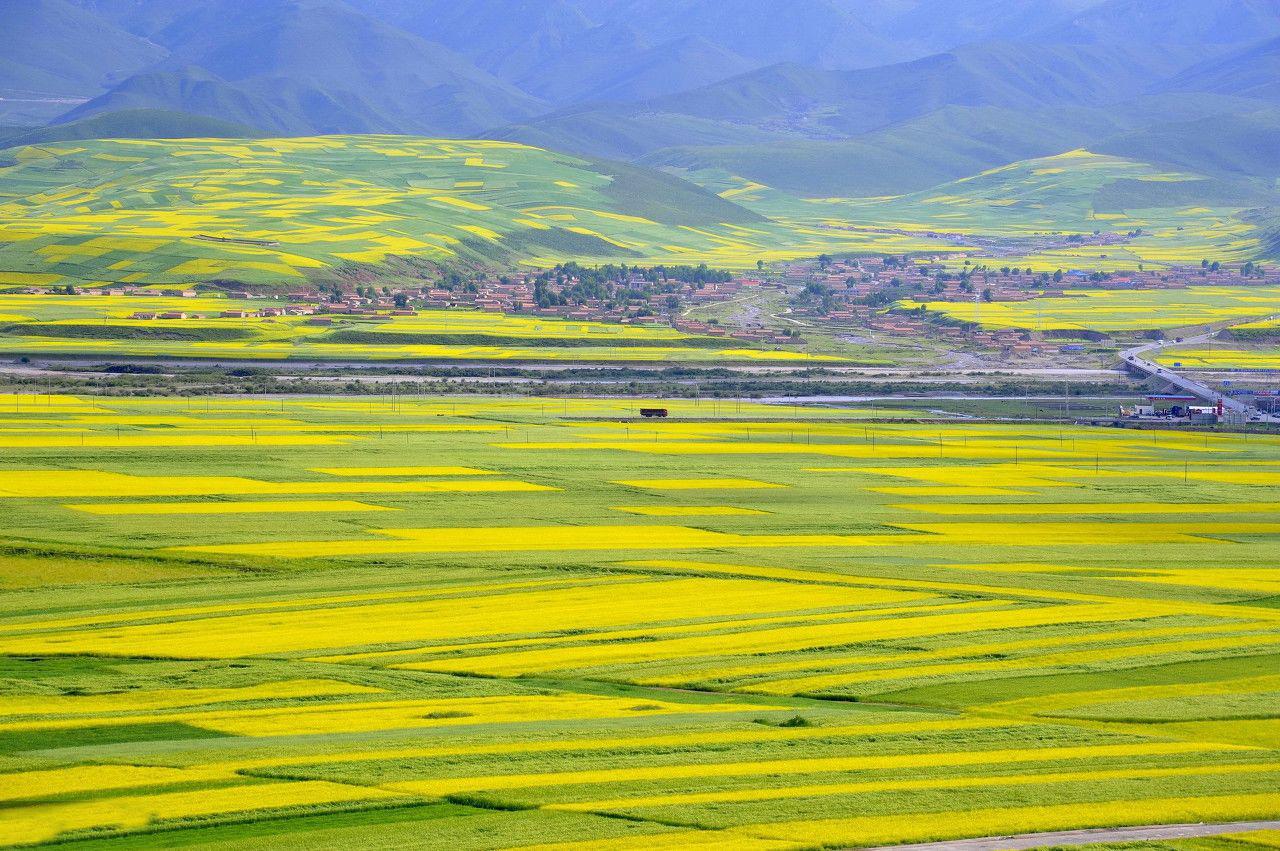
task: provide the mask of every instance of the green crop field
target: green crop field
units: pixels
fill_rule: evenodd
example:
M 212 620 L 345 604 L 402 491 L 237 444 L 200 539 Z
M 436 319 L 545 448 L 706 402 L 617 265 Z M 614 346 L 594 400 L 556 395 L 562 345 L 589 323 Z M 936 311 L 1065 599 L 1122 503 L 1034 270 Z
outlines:
M 67 141 L 6 150 L 0 162 L 0 284 L 41 285 L 112 283 L 179 286 L 215 279 L 284 287 L 337 267 L 409 257 L 436 263 L 522 263 L 545 267 L 569 259 L 591 262 L 705 262 L 735 268 L 826 253 L 984 253 L 947 234 L 1024 238 L 1046 233 L 1128 232 L 1142 227 L 1143 235 L 1114 248 L 1057 248 L 1015 259 L 1034 268 L 1133 268 L 1136 264 L 1246 259 L 1262 253 L 1258 227 L 1239 218 L 1244 202 L 1204 206 L 1186 199 L 1201 181 L 1138 162 L 1080 152 L 1016 164 L 914 195 L 888 198 L 802 199 L 725 173 L 692 174 L 701 187 L 656 171 L 583 159 L 507 142 L 434 140 L 389 136 L 339 136 L 288 139 Z
M 607 323 L 463 310 L 427 310 L 408 316 L 368 318 L 333 316 L 331 325 L 311 325 L 307 316 L 222 317 L 223 311 L 255 311 L 282 306 L 276 300 L 205 297 L 0 295 L 0 354 L 266 360 L 450 361 L 469 360 L 652 362 L 722 361 L 818 361 L 838 359 L 831 355 L 813 355 L 790 349 L 751 347 L 733 339 L 687 335 L 668 326 Z M 186 313 L 185 319 L 133 319 L 138 311 Z
M 143 847 L 699 848 L 782 849 L 854 846 L 1126 824 L 1224 821 L 1280 817 L 1280 576 L 1275 563 L 1280 517 L 1274 496 L 1280 437 L 1005 424 L 886 424 L 864 410 L 807 409 L 742 402 L 411 397 L 170 399 L 0 395 L 0 796 L 0 842 L 105 849 Z M 671 420 L 641 421 L 636 411 L 666 405 Z

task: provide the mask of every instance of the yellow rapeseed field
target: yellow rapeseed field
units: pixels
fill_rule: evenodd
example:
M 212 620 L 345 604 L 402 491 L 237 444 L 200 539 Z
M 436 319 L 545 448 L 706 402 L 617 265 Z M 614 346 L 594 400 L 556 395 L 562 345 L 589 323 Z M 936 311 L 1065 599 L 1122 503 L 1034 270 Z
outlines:
M 41 438 L 63 444 L 15 446 L 0 454 L 5 531 L 0 537 L 0 844 L 34 844 L 124 834 L 117 842 L 355 845 L 401 842 L 477 847 L 796 849 L 866 845 L 1147 822 L 1278 818 L 1280 773 L 1279 574 L 1273 562 L 1280 526 L 1267 493 L 1280 469 L 1280 439 L 1268 434 L 1178 433 L 1033 424 L 868 422 L 866 409 L 795 409 L 720 400 L 669 400 L 670 420 L 640 421 L 636 400 L 386 396 L 152 398 L 0 396 L 0 441 Z M 511 170 L 474 168 L 490 187 Z M 252 443 L 267 435 L 333 441 Z

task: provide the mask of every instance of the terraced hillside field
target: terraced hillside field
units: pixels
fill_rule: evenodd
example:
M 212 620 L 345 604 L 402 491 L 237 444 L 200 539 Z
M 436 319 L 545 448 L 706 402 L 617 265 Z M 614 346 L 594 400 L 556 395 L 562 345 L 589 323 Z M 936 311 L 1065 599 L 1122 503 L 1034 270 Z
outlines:
M 261 299 L 101 296 L 0 295 L 0 354 L 19 356 L 94 356 L 260 360 L 445 361 L 469 360 L 654 362 L 719 361 L 808 361 L 836 360 L 790 348 L 757 346 L 752 348 L 734 339 L 688 335 L 667 326 L 629 325 L 460 310 L 421 311 L 412 316 L 381 317 L 377 320 L 334 315 L 330 325 L 314 326 L 306 316 L 224 317 L 221 313 L 281 307 L 280 301 Z M 137 312 L 172 312 L 205 317 L 176 319 L 134 319 Z
M 346 263 L 377 263 L 394 254 L 434 261 L 523 261 L 548 267 L 565 260 L 647 262 L 708 261 L 722 266 L 751 267 L 759 260 L 814 256 L 829 249 L 857 250 L 882 237 L 814 231 L 774 221 L 673 177 L 614 164 L 599 164 L 512 143 L 485 141 L 444 141 L 402 137 L 323 137 L 261 140 L 113 140 L 48 144 L 6 152 L 0 169 L 0 283 L 57 284 L 101 281 L 171 285 L 218 279 L 291 285 L 318 269 Z M 885 250 L 924 250 L 921 239 L 884 238 Z
M 983 237 L 1003 240 L 997 250 L 979 245 L 968 249 L 973 261 L 1053 272 L 1060 269 L 1123 270 L 1211 260 L 1244 262 L 1268 254 L 1261 227 L 1247 220 L 1249 209 L 1277 201 L 1273 193 L 1237 195 L 1202 175 L 1176 171 L 1136 160 L 1078 150 L 1054 156 L 1020 161 L 908 195 L 864 198 L 798 198 L 754 182 L 716 171 L 694 172 L 689 177 L 752 209 L 783 221 L 805 222 L 823 229 L 849 232 L 859 227 L 874 227 L 903 235 L 932 233 L 933 253 L 945 250 L 949 237 Z M 1120 239 L 1097 245 L 1069 242 L 1066 236 L 1090 237 L 1096 233 L 1117 235 Z
M 1233 327 L 1230 332 L 1230 338 L 1244 342 L 1272 342 L 1280 340 L 1280 316 L 1274 316 L 1255 322 L 1238 325 Z
M 1132 268 L 1138 264 L 1248 259 L 1264 253 L 1257 226 L 1239 217 L 1266 200 L 1214 197 L 1195 174 L 1172 173 L 1137 161 L 1078 152 L 1020 163 L 901 198 L 804 199 L 725 173 L 690 174 L 702 186 L 660 172 L 579 158 L 507 142 L 435 140 L 386 136 L 336 136 L 263 140 L 114 140 L 63 142 L 17 148 L 0 154 L 0 284 L 55 285 L 115 282 L 177 287 L 214 279 L 284 287 L 346 264 L 379 264 L 393 256 L 429 262 L 553 265 L 561 261 L 651 263 L 706 262 L 731 269 L 828 253 L 954 254 L 1037 268 Z M 1143 235 L 1101 249 L 1023 242 L 1052 234 L 1129 233 L 1140 227 Z M 971 240 L 977 235 L 1015 241 L 996 254 Z
M 70 848 L 181 847 L 715 848 L 780 849 L 850 846 L 1134 823 L 1220 821 L 1280 817 L 1280 576 L 1275 565 L 1280 438 L 988 424 L 892 425 L 867 420 L 867 412 L 806 410 L 749 403 L 433 398 L 115 399 L 44 396 L 0 396 L 0 498 L 6 519 L 0 556 L 0 844 L 63 842 Z M 636 421 L 639 405 L 668 405 L 671 421 Z

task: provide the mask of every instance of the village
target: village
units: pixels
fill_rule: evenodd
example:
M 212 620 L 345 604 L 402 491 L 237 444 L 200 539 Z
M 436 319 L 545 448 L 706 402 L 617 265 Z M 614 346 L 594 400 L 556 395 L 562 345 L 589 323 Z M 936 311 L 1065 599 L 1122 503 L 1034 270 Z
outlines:
M 1174 290 L 1197 286 L 1274 286 L 1280 283 L 1280 274 L 1251 262 L 1239 267 L 1228 267 L 1216 262 L 1193 267 L 1113 273 L 1079 270 L 1040 272 L 1007 266 L 997 268 L 971 265 L 960 255 L 923 260 L 889 257 L 836 260 L 825 257 L 813 262 L 788 264 L 781 277 L 790 289 L 799 291 L 792 301 L 793 315 L 853 333 L 863 330 L 893 335 L 939 339 L 961 347 L 1016 356 L 1053 352 L 1072 354 L 1084 351 L 1086 341 L 1101 339 L 1103 335 L 1081 331 L 1077 340 L 1066 339 L 1060 331 L 1051 339 L 1024 329 L 984 329 L 981 322 L 983 304 L 1066 297 L 1077 290 Z M 972 322 L 943 317 L 906 305 L 909 298 L 914 303 L 936 302 L 973 303 Z M 956 261 L 965 265 L 955 272 Z
M 129 315 L 132 320 L 237 319 L 301 316 L 314 326 L 328 326 L 345 319 L 376 323 L 426 310 L 473 310 L 595 322 L 670 326 L 687 334 L 774 345 L 804 345 L 806 333 L 852 334 L 867 333 L 942 341 L 955 348 L 1001 357 L 1079 353 L 1099 335 L 1082 332 L 1077 339 L 1013 328 L 993 329 L 981 327 L 981 305 L 1066 296 L 1076 290 L 1170 290 L 1198 286 L 1274 286 L 1280 283 L 1280 273 L 1251 263 L 1234 268 L 1207 262 L 1199 266 L 1114 273 L 1080 270 L 1037 272 L 1023 268 L 971 265 L 958 256 L 830 258 L 825 256 L 742 274 L 699 267 L 580 267 L 574 264 L 549 270 L 461 276 L 452 274 L 418 287 L 357 285 L 353 288 L 308 286 L 273 298 L 281 304 L 260 306 L 264 294 L 213 283 L 176 291 L 127 285 L 68 290 L 85 294 L 163 298 L 220 295 L 230 300 L 258 302 L 234 305 L 213 314 L 179 310 L 138 310 Z M 768 316 L 699 318 L 700 308 L 770 296 L 784 306 L 786 322 L 770 321 Z M 923 310 L 924 302 L 973 303 L 972 322 Z

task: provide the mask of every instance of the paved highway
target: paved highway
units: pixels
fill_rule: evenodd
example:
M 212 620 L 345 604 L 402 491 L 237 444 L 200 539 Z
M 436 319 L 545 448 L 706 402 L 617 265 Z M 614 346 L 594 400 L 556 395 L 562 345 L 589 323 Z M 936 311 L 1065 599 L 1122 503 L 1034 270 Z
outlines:
M 1208 344 L 1216 331 L 1181 340 L 1183 342 L 1161 340 L 1126 350 L 1120 354 L 1127 365 L 1151 376 L 1166 381 L 1184 392 L 1197 397 L 1212 405 L 1221 401 L 1224 410 L 1240 417 L 1247 421 L 1273 423 L 1280 423 L 1280 417 L 1263 413 L 1256 408 L 1237 399 L 1226 395 L 1204 384 L 1181 375 L 1148 359 L 1143 356 L 1173 345 Z

